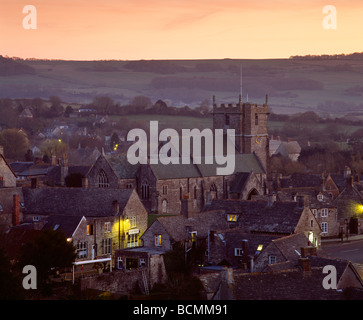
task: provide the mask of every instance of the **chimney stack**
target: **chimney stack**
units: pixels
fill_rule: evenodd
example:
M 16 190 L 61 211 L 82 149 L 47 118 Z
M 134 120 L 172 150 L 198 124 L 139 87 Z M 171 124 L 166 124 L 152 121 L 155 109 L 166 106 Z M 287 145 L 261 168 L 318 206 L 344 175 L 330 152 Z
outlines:
M 20 205 L 19 194 L 14 194 L 13 197 L 13 226 L 16 226 L 20 224 Z
M 308 258 L 299 258 L 298 261 L 299 266 L 302 268 L 303 273 L 311 273 L 311 260 Z

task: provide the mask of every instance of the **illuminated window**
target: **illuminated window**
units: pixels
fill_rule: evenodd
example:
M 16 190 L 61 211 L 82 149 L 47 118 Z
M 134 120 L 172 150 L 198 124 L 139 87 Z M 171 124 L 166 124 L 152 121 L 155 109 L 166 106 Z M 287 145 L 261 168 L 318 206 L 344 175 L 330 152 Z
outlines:
M 242 256 L 243 254 L 243 249 L 241 248 L 235 248 L 235 256 Z
M 197 231 L 194 231 L 190 232 L 192 242 L 196 242 L 197 238 Z
M 138 245 L 138 243 L 137 234 L 129 234 L 127 238 L 127 246 L 128 248 L 133 247 L 137 247 Z
M 261 243 L 259 246 L 258 244 L 257 251 L 262 251 L 263 247 L 263 246 Z
M 104 225 L 104 232 L 111 232 L 111 222 L 105 222 Z
M 93 224 L 89 225 L 87 225 L 87 235 L 93 235 Z
M 108 188 L 109 186 L 108 178 L 104 170 L 101 170 L 98 175 L 98 184 L 99 188 Z
M 162 244 L 162 239 L 161 237 L 163 236 L 159 235 L 156 235 L 155 238 L 155 246 L 161 246 Z
M 328 209 L 327 208 L 323 208 L 322 210 L 321 208 L 321 217 L 327 217 L 328 215 Z
M 227 217 L 227 221 L 234 222 L 238 221 L 237 220 L 237 216 L 233 214 L 228 214 Z

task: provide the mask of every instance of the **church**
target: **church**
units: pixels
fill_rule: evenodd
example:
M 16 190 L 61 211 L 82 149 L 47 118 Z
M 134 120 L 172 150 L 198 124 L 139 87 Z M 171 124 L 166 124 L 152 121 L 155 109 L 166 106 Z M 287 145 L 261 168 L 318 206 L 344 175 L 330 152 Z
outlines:
M 216 175 L 217 164 L 207 164 L 203 161 L 199 164 L 192 161 L 187 164 L 169 164 L 153 163 L 149 161 L 145 164 L 130 164 L 125 155 L 101 155 L 90 169 L 84 181 L 84 187 L 91 188 L 107 188 L 136 189 L 142 202 L 149 213 L 158 214 L 181 214 L 185 211 L 192 212 L 199 212 L 214 199 L 250 199 L 256 195 L 263 195 L 268 193 L 267 180 L 269 173 L 268 99 L 268 97 L 263 105 L 253 104 L 248 102 L 242 103 L 241 95 L 237 104 L 217 105 L 215 97 L 213 97 L 213 130 L 222 128 L 225 133 L 229 129 L 235 129 L 235 169 L 233 173 L 228 175 Z

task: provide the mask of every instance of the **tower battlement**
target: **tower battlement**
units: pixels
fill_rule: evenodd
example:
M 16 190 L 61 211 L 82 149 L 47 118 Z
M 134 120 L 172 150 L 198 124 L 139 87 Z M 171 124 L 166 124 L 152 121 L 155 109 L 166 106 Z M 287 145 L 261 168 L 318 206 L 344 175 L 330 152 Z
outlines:
M 239 102 L 235 104 L 231 103 L 226 104 L 224 103 L 217 105 L 216 100 L 215 102 L 215 97 L 213 97 L 213 113 L 239 113 L 243 112 L 243 110 L 249 111 L 257 113 L 268 113 L 268 97 L 266 94 L 266 100 L 264 104 L 263 105 L 259 104 L 255 104 L 247 102 L 243 103 L 242 104 L 241 96 Z

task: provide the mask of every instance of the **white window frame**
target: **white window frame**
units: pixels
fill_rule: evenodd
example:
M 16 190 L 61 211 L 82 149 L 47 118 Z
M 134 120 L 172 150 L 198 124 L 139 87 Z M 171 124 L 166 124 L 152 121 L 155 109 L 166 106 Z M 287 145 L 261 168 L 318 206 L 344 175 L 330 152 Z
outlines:
M 242 256 L 243 254 L 243 249 L 241 248 L 235 248 L 235 256 Z
M 103 239 L 103 254 L 111 254 L 112 252 L 112 238 L 105 238 L 107 239 Z
M 311 209 L 312 213 L 313 213 L 314 217 L 317 217 L 318 211 L 317 209 Z
M 111 222 L 105 222 L 104 225 L 104 232 L 106 233 L 110 233 L 111 231 Z
M 269 264 L 273 264 L 277 263 L 277 257 L 274 255 L 269 255 L 268 260 L 269 258 Z
M 327 208 L 323 208 L 322 210 L 321 208 L 321 217 L 328 217 L 329 210 Z
M 137 225 L 136 220 L 136 216 L 131 217 L 129 218 L 130 228 L 136 228 Z
M 328 234 L 328 222 L 323 222 L 322 221 L 321 226 L 322 233 L 326 234 L 327 232 Z

